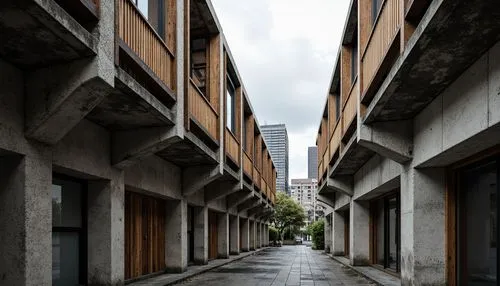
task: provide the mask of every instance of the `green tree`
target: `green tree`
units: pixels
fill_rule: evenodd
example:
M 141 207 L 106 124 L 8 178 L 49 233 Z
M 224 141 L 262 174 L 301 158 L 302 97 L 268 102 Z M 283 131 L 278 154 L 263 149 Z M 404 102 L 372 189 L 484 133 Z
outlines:
M 324 249 L 324 220 L 319 220 L 310 225 L 310 230 L 312 238 L 313 244 L 313 248 L 316 249 L 320 250 Z
M 297 229 L 303 226 L 306 218 L 304 210 L 301 206 L 290 197 L 286 194 L 282 192 L 278 192 L 276 195 L 275 211 L 272 220 L 275 226 L 278 231 L 280 237 L 283 239 L 284 230 L 288 228 L 292 229 Z

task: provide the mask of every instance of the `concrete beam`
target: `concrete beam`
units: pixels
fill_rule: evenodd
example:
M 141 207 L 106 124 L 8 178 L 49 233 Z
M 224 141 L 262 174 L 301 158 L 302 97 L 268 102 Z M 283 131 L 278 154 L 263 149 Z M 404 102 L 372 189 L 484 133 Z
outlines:
M 221 181 L 217 181 L 208 185 L 205 189 L 205 201 L 206 203 L 225 197 L 229 195 L 237 192 L 241 190 L 241 185 L 237 182 Z
M 25 136 L 51 145 L 58 142 L 90 112 L 95 107 L 100 103 L 103 98 L 112 92 L 112 83 L 107 82 L 99 74 L 98 61 L 86 59 L 41 69 L 28 73 L 25 85 L 26 89 Z
M 237 206 L 254 197 L 255 197 L 253 192 L 250 192 L 243 190 L 238 191 L 238 192 L 228 195 L 227 200 L 227 208 L 229 209 Z
M 378 122 L 368 125 L 362 124 L 358 131 L 358 143 L 363 146 L 385 157 L 402 164 L 412 159 L 413 151 L 413 120 L 405 120 L 401 121 Z
M 260 214 L 264 211 L 264 207 L 262 205 L 258 205 L 255 207 L 251 208 L 247 210 L 247 213 L 249 217 L 259 214 Z
M 190 167 L 183 169 L 182 176 L 182 192 L 184 196 L 188 196 L 193 194 L 201 190 L 206 186 L 218 178 L 222 176 L 218 165 L 216 166 L 202 166 Z
M 335 194 L 329 193 L 325 193 L 327 194 L 317 194 L 317 196 L 316 196 L 318 201 L 323 203 L 332 208 L 335 208 Z
M 259 199 L 255 198 L 251 198 L 245 202 L 239 205 L 238 205 L 237 209 L 238 213 L 240 213 L 246 210 L 253 208 L 257 206 L 261 203 Z
M 171 126 L 164 126 L 162 127 L 154 127 L 120 131 L 116 131 L 112 133 L 112 149 L 112 163 L 115 167 L 123 169 L 132 165 L 144 158 L 152 155 L 162 150 L 175 143 L 179 142 L 181 138 L 177 136 L 176 129 Z
M 334 178 L 327 178 L 326 189 L 331 192 L 335 192 L 337 191 L 352 197 L 354 193 L 353 182 L 353 176 L 337 176 Z

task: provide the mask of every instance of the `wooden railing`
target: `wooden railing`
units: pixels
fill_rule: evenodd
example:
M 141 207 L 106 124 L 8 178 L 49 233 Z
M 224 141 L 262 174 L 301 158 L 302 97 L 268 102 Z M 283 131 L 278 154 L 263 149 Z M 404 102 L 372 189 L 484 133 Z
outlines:
M 225 144 L 226 154 L 229 155 L 232 160 L 239 166 L 240 162 L 239 156 L 240 146 L 238 142 L 231 132 L 232 131 L 230 131 L 226 129 L 225 132 Z
M 401 21 L 400 17 L 400 0 L 386 0 L 384 3 L 374 28 L 371 34 L 365 51 L 361 59 L 362 73 L 363 77 L 362 84 L 363 84 L 362 88 L 363 94 L 367 89 L 375 76 L 399 30 Z
M 253 182 L 256 187 L 260 189 L 261 189 L 261 184 L 260 186 L 261 181 L 261 177 L 259 172 L 255 166 L 253 168 Z
M 323 155 L 322 162 L 323 160 L 323 166 L 324 172 L 327 172 L 329 164 L 329 150 L 328 145 Z
M 331 160 L 334 155 L 337 151 L 340 145 L 342 136 L 342 130 L 341 125 L 340 123 L 336 125 L 334 130 L 330 139 L 329 146 L 329 152 L 330 152 L 329 156 L 329 160 Z
M 189 112 L 190 116 L 194 118 L 205 130 L 212 138 L 214 140 L 218 143 L 218 114 L 205 97 L 201 93 L 191 80 L 188 89 L 188 100 Z
M 359 87 L 359 81 L 356 81 L 352 87 L 348 98 L 345 106 L 344 107 L 342 114 L 343 128 L 342 133 L 342 137 L 347 131 L 349 126 L 356 117 L 357 111 L 357 95 Z
M 118 0 L 118 31 L 119 37 L 154 73 L 162 82 L 172 90 L 175 90 L 175 76 L 175 56 L 169 49 L 163 40 L 140 12 L 136 6 L 129 0 Z
M 252 178 L 253 174 L 252 175 L 253 169 L 253 164 L 250 158 L 246 152 L 244 150 L 243 155 L 243 169 L 246 174 L 251 178 Z
M 318 165 L 318 172 L 319 176 L 318 180 L 323 177 L 324 173 L 324 167 L 323 160 L 321 159 Z

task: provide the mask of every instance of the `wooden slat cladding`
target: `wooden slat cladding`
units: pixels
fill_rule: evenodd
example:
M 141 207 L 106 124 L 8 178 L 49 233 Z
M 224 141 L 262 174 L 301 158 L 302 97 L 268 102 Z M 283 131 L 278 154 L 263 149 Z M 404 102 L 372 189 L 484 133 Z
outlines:
M 217 259 L 218 255 L 218 220 L 217 213 L 211 212 L 210 210 L 209 215 L 209 223 L 208 228 L 209 234 L 208 232 L 209 238 L 209 259 Z
M 162 200 L 146 196 L 131 192 L 126 192 L 125 199 L 125 279 L 130 279 L 165 270 L 165 202 Z
M 318 174 L 319 178 L 322 178 L 324 174 L 327 169 L 328 161 L 324 159 L 328 152 L 328 131 L 329 127 L 328 126 L 328 118 L 323 116 L 320 127 L 320 131 L 318 135 L 317 143 L 318 149 Z
M 263 159 L 262 150 L 262 135 L 260 134 L 255 137 L 255 153 L 256 151 L 255 157 L 256 159 L 254 163 L 257 169 L 257 170 L 262 171 L 262 157 Z
M 168 26 L 166 30 L 166 42 L 158 35 L 154 29 L 141 14 L 136 6 L 129 0 L 118 0 L 118 6 L 117 16 L 118 24 L 118 33 L 119 37 L 151 70 L 166 86 L 172 90 L 176 90 L 175 82 L 175 56 L 173 52 L 175 45 L 175 33 L 171 31 L 175 28 L 175 13 L 176 9 L 175 5 L 175 1 L 169 0 L 168 11 Z
M 359 81 L 356 81 L 352 87 L 352 88 L 348 97 L 342 113 L 342 123 L 343 127 L 342 136 L 344 136 L 347 132 L 350 125 L 352 123 L 357 124 L 353 121 L 355 121 L 357 112 L 357 95 L 359 91 Z
M 246 152 L 243 152 L 243 169 L 245 173 L 250 177 L 248 178 L 252 178 L 253 166 L 253 164 L 249 156 Z
M 401 13 L 400 0 L 386 0 L 384 3 L 367 44 L 366 48 L 361 58 L 362 76 L 363 76 L 361 88 L 364 94 L 368 88 L 376 74 L 397 35 L 401 25 Z
M 210 137 L 216 142 L 220 141 L 218 139 L 219 117 L 216 111 L 208 100 L 201 93 L 192 81 L 190 80 L 188 90 L 188 98 L 189 116 L 193 119 L 199 124 L 203 127 Z
M 260 186 L 261 180 L 261 176 L 259 172 L 255 166 L 252 168 L 254 168 L 253 173 L 253 181 L 256 188 L 261 189 L 261 184 Z
M 238 142 L 234 136 L 230 131 L 226 129 L 225 134 L 225 143 L 226 155 L 228 155 L 235 164 L 239 166 L 240 162 L 240 146 Z
M 342 124 L 339 122 L 335 127 L 333 131 L 332 135 L 330 139 L 329 146 L 329 161 L 332 159 L 335 154 L 339 149 L 341 141 L 342 131 Z

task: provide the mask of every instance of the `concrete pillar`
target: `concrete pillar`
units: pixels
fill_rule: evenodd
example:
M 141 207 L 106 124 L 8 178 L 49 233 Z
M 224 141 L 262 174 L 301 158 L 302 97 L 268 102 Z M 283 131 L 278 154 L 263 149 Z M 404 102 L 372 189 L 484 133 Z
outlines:
M 255 229 L 255 233 L 254 231 L 255 236 L 254 240 L 255 244 L 255 249 L 259 249 L 261 247 L 260 242 L 260 227 L 260 223 L 256 221 L 254 221 Z
M 194 222 L 194 260 L 195 264 L 208 264 L 208 209 L 205 205 L 204 207 L 194 207 L 194 214 L 193 218 Z
M 410 166 L 405 166 L 401 178 L 401 285 L 446 285 L 445 263 L 446 261 L 445 248 L 445 184 L 446 172 L 443 168 L 423 169 L 415 169 Z
M 256 249 L 255 238 L 256 240 L 256 233 L 255 235 L 256 230 L 255 225 L 255 221 L 249 220 L 249 250 L 253 251 L 254 250 Z
M 165 239 L 166 247 L 165 259 L 166 263 L 167 271 L 171 273 L 180 273 L 186 271 L 188 266 L 187 223 L 187 210 L 188 208 L 186 200 L 168 200 L 166 203 L 166 235 Z
M 331 246 L 332 237 L 332 233 L 331 218 L 332 214 L 330 214 L 326 216 L 326 218 L 324 226 L 324 244 L 325 248 L 324 249 L 325 253 L 329 253 L 331 252 L 332 244 Z
M 225 259 L 225 258 L 229 258 L 229 214 L 227 213 L 222 213 L 224 214 L 219 214 L 217 215 L 218 223 L 217 228 L 218 226 L 218 233 L 217 237 L 218 241 L 217 240 L 218 246 L 218 258 Z
M 14 156 L 0 157 L 0 272 L 0 285 L 52 285 L 51 269 L 52 253 L 51 236 L 52 228 L 51 182 L 52 178 L 51 157 L 49 152 L 43 151 L 33 156 Z
M 230 221 L 230 254 L 233 255 L 238 255 L 240 252 L 240 220 L 239 215 L 235 216 L 231 216 L 229 217 Z
M 350 204 L 350 264 L 356 266 L 365 265 L 369 265 L 369 206 L 368 202 L 362 201 L 356 201 L 352 200 Z
M 269 231 L 267 223 L 265 224 L 264 225 L 264 246 L 269 246 Z
M 124 209 L 125 201 L 124 178 L 122 171 L 116 171 L 112 180 L 88 181 L 88 215 L 87 220 L 88 258 L 88 283 L 94 285 L 119 285 L 123 283 L 124 279 L 124 247 L 125 243 L 124 238 Z
M 344 217 L 338 212 L 334 211 L 332 214 L 332 247 L 331 252 L 333 255 L 340 256 L 345 255 L 345 248 L 344 250 L 345 243 L 344 232 L 345 234 Z
M 250 249 L 250 222 L 248 218 L 244 218 L 241 222 L 242 224 L 241 233 L 240 235 L 242 236 L 241 243 L 242 241 L 241 250 L 243 252 L 248 252 Z

